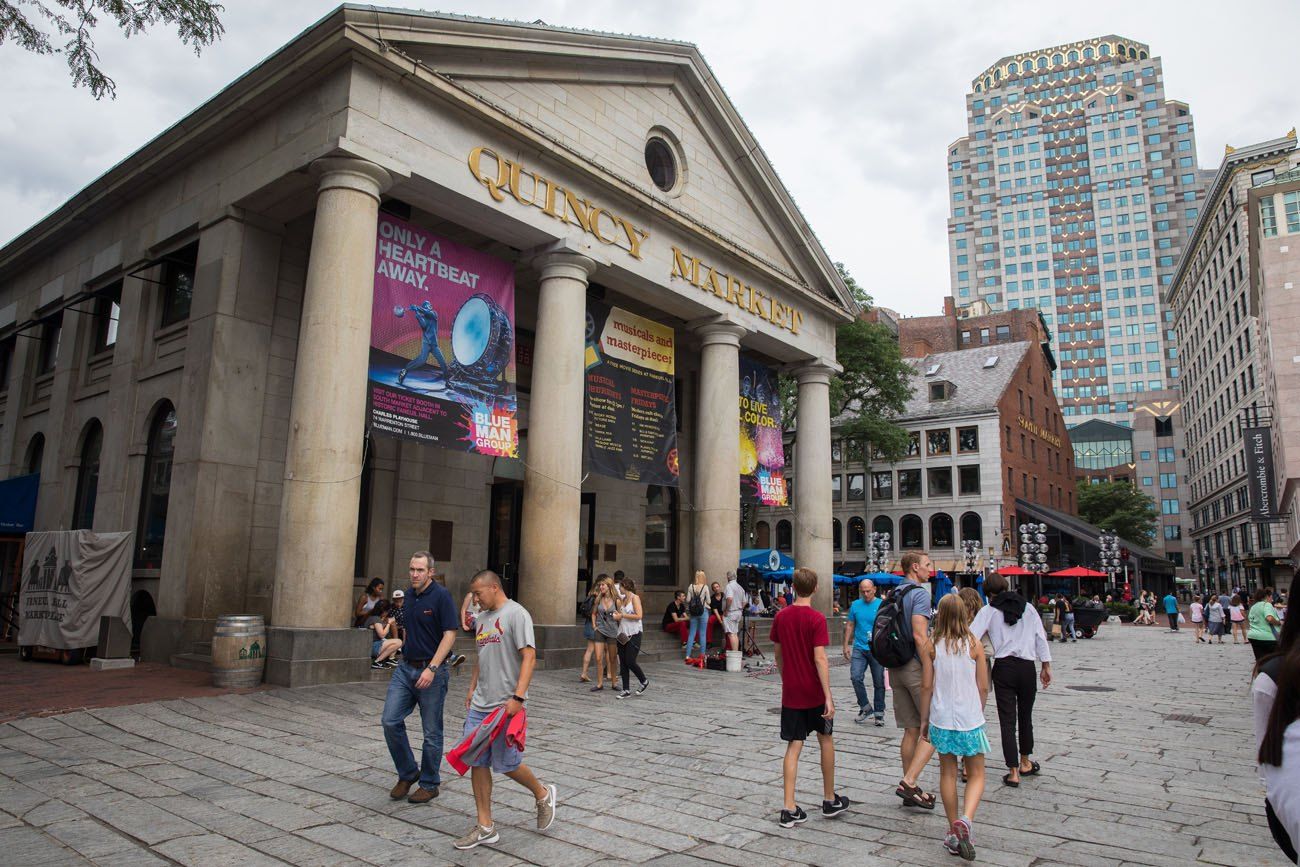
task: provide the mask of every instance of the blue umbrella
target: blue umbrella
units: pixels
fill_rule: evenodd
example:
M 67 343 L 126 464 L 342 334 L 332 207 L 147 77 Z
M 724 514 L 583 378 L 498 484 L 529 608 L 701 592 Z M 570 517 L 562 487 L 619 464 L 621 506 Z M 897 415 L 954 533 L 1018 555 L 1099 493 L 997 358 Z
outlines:
M 879 587 L 886 586 L 893 586 L 903 583 L 903 576 L 881 571 L 857 576 L 854 580 L 859 581 L 865 578 L 870 579 Z

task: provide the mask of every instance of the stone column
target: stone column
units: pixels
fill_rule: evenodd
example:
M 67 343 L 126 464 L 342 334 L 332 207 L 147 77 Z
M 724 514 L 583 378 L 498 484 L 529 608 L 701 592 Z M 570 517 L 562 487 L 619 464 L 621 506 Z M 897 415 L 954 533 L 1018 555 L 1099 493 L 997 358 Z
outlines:
M 794 372 L 798 382 L 797 418 L 794 455 L 794 554 L 796 567 L 812 568 L 820 579 L 812 604 L 829 617 L 832 613 L 834 552 L 833 545 L 831 477 L 832 471 L 829 383 L 834 371 L 829 366 L 814 364 L 796 368 Z
M 538 624 L 571 626 L 575 621 L 584 417 L 586 291 L 589 277 L 598 267 L 594 260 L 577 252 L 554 251 L 541 254 L 532 262 L 540 275 L 532 387 L 529 410 L 528 449 L 521 528 L 520 600 Z
M 391 183 L 390 175 L 378 165 L 359 159 L 325 158 L 312 163 L 313 172 L 320 178 L 311 251 L 305 284 L 294 380 L 279 527 L 272 619 L 275 627 L 296 627 L 317 630 L 350 626 L 354 556 L 363 443 L 377 217 L 380 195 Z M 296 660 L 303 655 L 284 646 L 290 637 L 271 635 L 271 656 Z M 301 681 L 268 667 L 268 680 L 279 683 Z M 313 650 L 310 655 L 320 660 L 329 654 Z
M 696 443 L 693 471 L 695 479 L 693 530 L 695 561 L 691 569 L 703 569 L 709 581 L 725 582 L 726 571 L 738 569 L 739 553 L 740 484 L 739 463 L 739 340 L 747 331 L 741 326 L 724 321 L 699 325 L 694 331 L 702 340 L 698 399 L 695 419 Z

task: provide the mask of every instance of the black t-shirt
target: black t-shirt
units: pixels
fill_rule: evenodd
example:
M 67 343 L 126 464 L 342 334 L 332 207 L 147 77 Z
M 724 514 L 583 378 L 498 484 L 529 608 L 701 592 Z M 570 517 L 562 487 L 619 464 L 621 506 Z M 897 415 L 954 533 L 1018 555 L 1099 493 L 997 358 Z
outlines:
M 711 611 L 721 617 L 724 609 L 725 601 L 725 594 L 711 595 L 709 606 Z
M 1063 597 L 1056 600 L 1055 605 L 1058 616 L 1059 615 L 1063 618 L 1064 615 L 1070 611 L 1069 603 Z
M 678 604 L 675 600 L 669 604 L 663 616 L 662 625 L 666 626 L 674 622 L 674 615 L 685 618 L 687 615 L 687 609 L 685 603 Z

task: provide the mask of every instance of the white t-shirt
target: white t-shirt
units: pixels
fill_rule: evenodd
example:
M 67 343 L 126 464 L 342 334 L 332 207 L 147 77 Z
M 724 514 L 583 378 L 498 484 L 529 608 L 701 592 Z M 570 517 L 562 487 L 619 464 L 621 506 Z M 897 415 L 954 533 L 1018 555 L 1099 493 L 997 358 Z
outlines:
M 1294 721 L 1284 730 L 1282 766 L 1260 765 L 1259 771 L 1266 795 L 1275 813 L 1293 842 L 1300 839 L 1300 767 L 1300 721 Z M 1259 674 L 1254 681 L 1251 689 L 1255 730 L 1254 751 L 1256 755 L 1266 732 L 1268 720 L 1277 691 L 1277 684 L 1266 674 Z
M 744 607 L 747 603 L 747 594 L 738 581 L 734 579 L 728 583 L 724 592 L 724 616 L 739 617 Z
M 1202 622 L 1202 613 L 1203 607 L 1201 603 L 1193 602 L 1190 607 L 1191 615 L 1191 621 L 1194 622 Z

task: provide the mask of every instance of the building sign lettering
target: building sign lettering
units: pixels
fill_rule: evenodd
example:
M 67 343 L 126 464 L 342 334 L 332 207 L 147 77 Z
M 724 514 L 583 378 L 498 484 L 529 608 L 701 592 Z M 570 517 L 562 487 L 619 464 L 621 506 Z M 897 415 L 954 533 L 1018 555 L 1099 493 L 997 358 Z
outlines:
M 1048 443 L 1059 449 L 1062 445 L 1062 440 L 1060 436 L 1042 428 L 1036 423 L 1022 415 L 1018 415 L 1018 422 L 1020 428 L 1028 431 Z
M 738 278 L 723 272 L 696 257 L 687 254 L 674 246 L 671 277 L 685 280 L 697 288 L 707 291 L 749 313 L 797 335 L 803 318 L 802 312 L 781 302 L 757 288 L 746 284 Z
M 468 167 L 475 179 L 485 187 L 494 202 L 504 202 L 508 196 L 514 198 L 519 204 L 538 208 L 546 215 L 566 224 L 577 226 L 603 244 L 619 247 L 638 260 L 642 258 L 641 246 L 650 234 L 622 217 L 511 160 L 502 157 L 487 147 L 480 146 L 471 150 L 468 157 Z
M 1250 519 L 1255 522 L 1269 522 L 1277 519 L 1276 487 L 1270 427 L 1251 427 L 1244 429 L 1245 448 L 1249 485 Z

